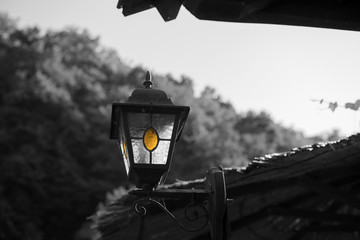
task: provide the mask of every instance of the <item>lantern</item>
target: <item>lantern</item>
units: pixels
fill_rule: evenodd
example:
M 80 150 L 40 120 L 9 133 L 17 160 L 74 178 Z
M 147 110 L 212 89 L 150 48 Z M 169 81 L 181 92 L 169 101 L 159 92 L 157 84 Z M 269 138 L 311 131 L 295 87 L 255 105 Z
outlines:
M 151 74 L 147 72 L 145 81 L 143 84 L 145 88 L 134 90 L 126 103 L 113 103 L 112 107 L 111 128 L 110 138 L 117 140 L 119 145 L 129 181 L 133 183 L 139 188 L 150 190 L 157 186 L 158 183 L 163 181 L 169 169 L 175 144 L 179 139 L 190 109 L 188 106 L 178 106 L 174 105 L 165 92 L 157 89 L 152 88 L 153 84 L 151 80 Z

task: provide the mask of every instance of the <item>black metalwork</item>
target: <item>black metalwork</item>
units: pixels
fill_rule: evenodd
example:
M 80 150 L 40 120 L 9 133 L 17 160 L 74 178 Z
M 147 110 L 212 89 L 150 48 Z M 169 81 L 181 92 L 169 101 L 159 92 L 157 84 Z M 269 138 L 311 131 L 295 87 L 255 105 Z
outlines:
M 206 227 L 210 219 L 209 214 L 204 204 L 200 203 L 192 202 L 184 208 L 184 215 L 186 219 L 190 222 L 195 222 L 201 219 L 205 220 L 197 227 L 190 228 L 186 226 L 181 222 L 167 209 L 165 205 L 161 204 L 158 200 L 148 197 L 146 198 L 139 199 L 135 201 L 133 206 L 134 210 L 138 215 L 143 216 L 147 213 L 146 207 L 151 204 L 155 205 L 168 215 L 175 222 L 183 229 L 187 231 L 194 232 L 198 231 Z M 191 212 L 190 209 L 194 209 Z M 201 210 L 203 214 L 200 213 Z
M 217 240 L 229 239 L 230 226 L 226 209 L 227 203 L 226 192 L 223 169 L 220 167 L 208 170 L 204 184 L 205 189 L 156 189 L 154 190 L 138 189 L 130 191 L 129 194 L 139 197 L 141 198 L 135 201 L 133 207 L 135 212 L 141 216 L 144 216 L 147 212 L 147 206 L 154 205 L 158 207 L 168 215 L 183 229 L 192 232 L 198 231 L 202 229 L 210 222 L 212 239 Z M 159 199 L 184 200 L 188 200 L 191 202 L 184 209 L 184 215 L 187 221 L 193 223 L 198 222 L 203 218 L 203 222 L 196 224 L 199 226 L 190 228 L 186 226 L 173 215 Z
M 180 138 L 185 122 L 190 110 L 189 106 L 178 106 L 174 105 L 169 97 L 164 91 L 154 88 L 150 72 L 147 72 L 145 77 L 144 88 L 139 88 L 134 90 L 126 103 L 115 102 L 112 106 L 112 112 L 110 138 L 118 141 L 120 145 L 124 145 L 124 150 L 125 148 L 127 153 L 125 157 L 122 150 L 124 163 L 128 167 L 128 180 L 133 183 L 139 188 L 149 190 L 155 189 L 158 184 L 163 182 L 170 166 L 172 154 L 174 150 L 175 144 Z M 152 118 L 154 114 L 161 115 L 170 115 L 174 117 L 172 124 L 172 129 L 171 136 L 166 139 L 170 144 L 161 164 L 154 164 L 151 160 L 152 155 L 150 155 L 150 163 L 145 163 L 142 161 L 134 161 L 133 139 L 139 139 L 139 136 L 134 136 L 130 133 L 129 116 L 133 116 L 132 123 L 144 120 L 145 115 L 151 115 L 150 123 L 148 125 L 157 131 L 153 126 Z M 151 152 L 157 150 L 154 147 Z M 142 146 L 146 148 L 145 144 Z

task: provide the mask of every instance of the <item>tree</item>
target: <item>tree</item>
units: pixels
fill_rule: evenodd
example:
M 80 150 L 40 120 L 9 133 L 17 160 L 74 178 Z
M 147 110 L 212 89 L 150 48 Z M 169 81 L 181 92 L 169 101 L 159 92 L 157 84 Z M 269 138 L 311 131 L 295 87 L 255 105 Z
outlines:
M 247 162 L 246 158 L 243 154 L 241 146 L 238 145 L 239 136 L 234 130 L 237 117 L 235 110 L 230 103 L 224 103 L 212 88 L 209 87 L 204 90 L 199 98 L 192 97 L 193 101 L 190 104 L 191 110 L 180 142 L 176 148 L 173 161 L 174 169 L 176 169 L 176 177 L 182 179 L 190 179 L 203 177 L 207 169 L 220 165 L 227 167 L 245 166 Z M 187 97 L 188 100 L 192 98 Z
M 48 33 L 43 36 L 37 28 L 18 29 L 15 23 L 3 14 L 0 18 L 1 35 L 0 39 L 1 49 L 0 53 L 1 77 L 0 139 L 2 160 L 0 164 L 3 173 L 0 177 L 0 211 L 0 225 L 4 227 L 0 234 L 0 239 L 58 239 L 71 238 L 82 223 L 94 210 L 99 201 L 103 200 L 106 192 L 125 180 L 125 176 L 121 177 L 119 161 L 111 152 L 117 151 L 107 144 L 108 117 L 104 101 L 106 94 L 99 82 L 106 81 L 101 60 L 98 51 L 97 39 L 92 37 L 86 32 L 81 32 L 72 29 L 56 33 Z M 67 47 L 75 44 L 75 50 Z
M 271 119 L 270 115 L 264 112 L 257 113 L 250 111 L 239 116 L 236 125 L 236 129 L 240 136 L 239 144 L 244 146 L 244 154 L 250 159 L 264 155 L 269 153 L 289 151 L 292 148 L 302 146 L 310 142 L 310 140 L 304 137 L 302 133 L 289 128 L 284 127 L 276 123 Z

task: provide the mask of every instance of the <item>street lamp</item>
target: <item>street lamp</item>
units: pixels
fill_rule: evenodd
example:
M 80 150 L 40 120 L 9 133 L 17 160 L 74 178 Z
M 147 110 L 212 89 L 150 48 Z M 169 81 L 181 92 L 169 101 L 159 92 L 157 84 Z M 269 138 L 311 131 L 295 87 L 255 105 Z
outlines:
M 164 91 L 152 88 L 153 84 L 151 80 L 151 74 L 147 72 L 144 84 L 145 88 L 141 89 L 135 89 L 126 103 L 114 103 L 112 107 L 111 130 L 110 138 L 118 141 L 128 176 L 129 181 L 133 183 L 139 188 L 150 190 L 157 186 L 157 184 L 163 180 L 169 169 L 175 142 L 179 140 L 187 117 L 190 109 L 188 106 L 177 106 L 173 104 Z
M 129 194 L 135 195 L 144 198 L 137 200 L 134 204 L 134 211 L 141 215 L 145 215 L 147 205 L 153 204 L 159 207 L 165 212 L 183 228 L 190 231 L 197 231 L 206 226 L 209 220 L 212 226 L 211 230 L 213 239 L 228 239 L 226 204 L 226 192 L 224 176 L 222 169 L 216 168 L 210 169 L 207 174 L 204 189 L 179 189 L 175 190 L 165 189 L 156 189 L 157 185 L 163 182 L 169 170 L 173 153 L 175 142 L 179 140 L 187 118 L 190 108 L 187 106 L 177 106 L 172 103 L 165 92 L 154 88 L 151 79 L 151 75 L 147 71 L 143 88 L 134 90 L 126 103 L 113 103 L 112 108 L 110 139 L 116 139 L 120 148 L 129 181 L 135 184 L 138 189 L 129 192 Z M 191 200 L 191 206 L 199 206 L 205 213 L 206 220 L 201 226 L 194 228 L 190 228 L 185 226 L 176 219 L 161 202 L 156 199 L 187 199 Z M 186 213 L 188 208 L 184 208 Z

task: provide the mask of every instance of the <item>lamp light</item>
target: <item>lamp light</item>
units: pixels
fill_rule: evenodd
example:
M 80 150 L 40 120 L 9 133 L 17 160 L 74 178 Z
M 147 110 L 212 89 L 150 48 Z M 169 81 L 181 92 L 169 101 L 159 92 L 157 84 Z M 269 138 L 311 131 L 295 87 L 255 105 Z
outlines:
M 143 88 L 134 90 L 126 103 L 113 103 L 112 107 L 111 128 L 110 138 L 118 141 L 121 151 L 129 181 L 135 184 L 137 187 L 150 190 L 156 187 L 158 183 L 163 181 L 169 169 L 175 144 L 179 139 L 190 109 L 188 106 L 177 106 L 173 104 L 171 100 L 164 91 L 153 88 L 153 84 L 150 73 L 147 71 Z

